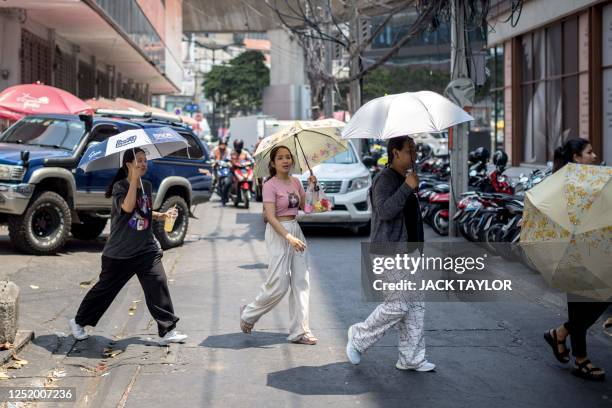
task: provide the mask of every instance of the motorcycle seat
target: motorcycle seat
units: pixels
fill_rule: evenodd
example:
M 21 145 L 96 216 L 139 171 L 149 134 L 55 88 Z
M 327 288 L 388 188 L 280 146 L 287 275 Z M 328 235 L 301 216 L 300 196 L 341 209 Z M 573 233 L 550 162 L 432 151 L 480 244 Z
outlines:
M 448 193 L 450 190 L 450 188 L 448 184 L 439 184 L 435 186 L 434 185 L 433 189 L 435 192 L 440 193 Z

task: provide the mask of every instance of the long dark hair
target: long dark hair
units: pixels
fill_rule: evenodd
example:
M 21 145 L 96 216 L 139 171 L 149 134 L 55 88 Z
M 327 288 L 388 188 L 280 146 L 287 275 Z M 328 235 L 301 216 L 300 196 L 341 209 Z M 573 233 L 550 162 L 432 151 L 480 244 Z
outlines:
M 408 136 L 402 136 L 398 137 L 390 138 L 387 144 L 388 166 L 392 164 L 394 156 L 393 154 L 393 150 L 403 150 L 404 146 L 411 138 Z
M 561 168 L 566 164 L 570 162 L 574 162 L 574 155 L 581 155 L 584 150 L 590 143 L 588 140 L 580 138 L 574 138 L 566 141 L 564 145 L 559 147 L 554 151 L 553 168 L 553 172 L 555 172 Z
M 282 148 L 286 149 L 289 153 L 291 157 L 292 161 L 292 163 L 295 163 L 293 155 L 291 152 L 291 150 L 287 147 L 283 145 L 278 145 L 280 146 L 276 146 L 271 150 L 270 155 L 270 160 L 268 164 L 268 170 L 270 175 L 268 179 L 266 181 L 270 180 L 272 177 L 276 176 L 277 172 L 275 167 L 273 165 L 277 154 L 280 149 Z
M 110 198 L 112 195 L 114 184 L 128 177 L 128 172 L 127 163 L 134 161 L 135 155 L 140 152 L 145 153 L 143 149 L 137 148 L 126 150 L 123 155 L 122 164 L 112 181 L 107 187 L 105 193 L 105 198 Z

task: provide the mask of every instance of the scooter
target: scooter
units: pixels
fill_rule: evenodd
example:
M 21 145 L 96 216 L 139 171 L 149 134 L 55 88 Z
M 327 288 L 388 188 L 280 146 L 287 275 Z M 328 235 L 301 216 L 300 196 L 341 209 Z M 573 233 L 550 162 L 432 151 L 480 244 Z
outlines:
M 215 177 L 213 190 L 222 198 L 222 190 L 224 181 L 227 177 L 231 177 L 231 172 L 232 164 L 227 160 L 216 160 L 213 167 Z
M 229 194 L 229 198 L 233 201 L 235 208 L 242 202 L 247 210 L 250 204 L 253 185 L 253 164 L 251 160 L 232 161 L 232 185 Z

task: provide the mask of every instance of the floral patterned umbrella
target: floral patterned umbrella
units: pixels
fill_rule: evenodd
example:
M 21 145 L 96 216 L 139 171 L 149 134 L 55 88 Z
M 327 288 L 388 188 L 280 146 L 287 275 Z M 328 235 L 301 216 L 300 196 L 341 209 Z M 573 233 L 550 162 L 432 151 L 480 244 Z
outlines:
M 612 168 L 603 166 L 580 165 L 571 163 L 566 165 L 526 194 L 523 223 L 520 238 L 521 246 L 536 268 L 552 287 L 577 295 L 604 301 L 612 295 Z
M 271 151 L 275 146 L 282 145 L 287 147 L 292 153 L 295 160 L 294 169 L 295 173 L 304 173 L 307 169 L 312 172 L 311 167 L 321 163 L 341 152 L 348 150 L 348 142 L 341 139 L 341 130 L 345 123 L 332 119 L 314 121 L 297 121 L 290 127 L 265 138 L 260 143 L 254 155 L 255 163 L 255 177 L 268 177 L 268 166 Z

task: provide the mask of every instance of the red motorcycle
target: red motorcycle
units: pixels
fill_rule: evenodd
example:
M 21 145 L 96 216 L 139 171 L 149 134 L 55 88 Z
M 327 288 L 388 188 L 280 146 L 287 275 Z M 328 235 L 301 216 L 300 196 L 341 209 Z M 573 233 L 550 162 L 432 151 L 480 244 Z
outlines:
M 248 209 L 250 204 L 253 185 L 253 177 L 254 173 L 253 168 L 253 162 L 250 160 L 234 160 L 232 163 L 232 184 L 230 190 L 229 197 L 237 208 L 241 202 Z

